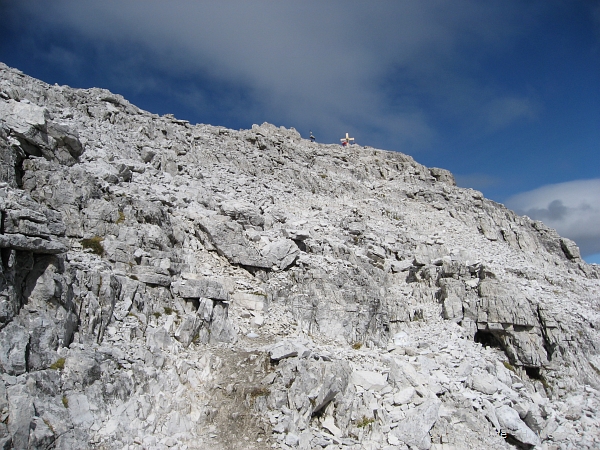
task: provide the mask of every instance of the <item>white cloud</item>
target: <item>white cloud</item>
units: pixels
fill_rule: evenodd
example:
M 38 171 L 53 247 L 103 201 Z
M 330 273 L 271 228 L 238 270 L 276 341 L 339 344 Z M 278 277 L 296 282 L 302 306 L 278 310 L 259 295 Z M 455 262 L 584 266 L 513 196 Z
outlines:
M 591 255 L 600 252 L 600 179 L 590 179 L 547 185 L 531 191 L 515 195 L 506 201 L 506 205 L 520 214 L 524 214 L 536 220 L 541 220 L 547 225 L 557 230 L 560 234 L 573 240 L 579 245 L 583 255 Z
M 502 128 L 517 118 L 530 116 L 530 101 L 521 95 L 503 91 L 478 77 L 472 60 L 479 55 L 510 47 L 514 36 L 523 31 L 544 6 L 524 6 L 519 2 L 482 2 L 470 0 L 420 2 L 332 0 L 279 1 L 257 1 L 231 0 L 215 2 L 183 0 L 159 1 L 117 0 L 56 0 L 49 9 L 43 1 L 30 0 L 22 3 L 31 15 L 50 28 L 75 31 L 100 45 L 109 44 L 138 46 L 148 53 L 150 61 L 143 62 L 166 72 L 190 75 L 196 73 L 223 82 L 246 87 L 252 96 L 253 109 L 263 109 L 265 116 L 278 117 L 300 129 L 311 127 L 319 135 L 328 135 L 333 131 L 374 130 L 380 141 L 367 144 L 417 150 L 432 146 L 437 138 L 429 111 L 422 110 L 424 101 L 433 103 L 452 117 L 470 124 L 487 119 L 487 128 Z

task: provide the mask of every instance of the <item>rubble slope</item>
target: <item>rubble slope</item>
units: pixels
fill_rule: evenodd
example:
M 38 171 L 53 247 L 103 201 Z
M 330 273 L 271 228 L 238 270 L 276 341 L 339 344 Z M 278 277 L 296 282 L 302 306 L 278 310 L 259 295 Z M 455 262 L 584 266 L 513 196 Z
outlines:
M 78 89 L 42 83 L 0 63 L 0 374 L 0 448 L 215 449 L 243 448 L 466 449 L 496 448 L 583 449 L 599 448 L 600 330 L 600 267 L 584 263 L 575 244 L 539 222 L 519 216 L 474 190 L 457 187 L 450 171 L 422 166 L 407 155 L 355 145 L 346 147 L 309 142 L 295 130 L 266 124 L 239 131 L 154 115 L 103 89 Z

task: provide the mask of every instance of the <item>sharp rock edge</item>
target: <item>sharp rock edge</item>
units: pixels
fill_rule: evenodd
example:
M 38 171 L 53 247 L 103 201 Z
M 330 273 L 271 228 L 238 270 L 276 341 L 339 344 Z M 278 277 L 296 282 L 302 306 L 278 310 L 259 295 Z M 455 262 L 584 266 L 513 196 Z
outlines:
M 424 167 L 404 154 L 353 145 L 346 148 L 309 142 L 296 131 L 265 124 L 238 131 L 149 114 L 106 90 L 51 86 L 0 64 L 0 374 L 0 448 L 213 449 L 245 448 L 460 449 L 500 448 L 588 449 L 599 448 L 599 268 L 584 263 L 575 244 L 543 225 L 484 198 L 480 192 L 456 187 L 449 171 Z

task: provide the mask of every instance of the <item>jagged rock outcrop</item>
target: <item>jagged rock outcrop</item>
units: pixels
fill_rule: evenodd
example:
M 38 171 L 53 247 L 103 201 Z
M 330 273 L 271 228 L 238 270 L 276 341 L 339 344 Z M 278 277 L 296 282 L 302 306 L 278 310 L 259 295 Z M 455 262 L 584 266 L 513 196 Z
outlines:
M 353 145 L 346 147 L 309 142 L 293 130 L 266 124 L 236 131 L 149 114 L 109 91 L 51 86 L 0 64 L 0 448 L 336 448 L 403 449 L 504 448 L 598 448 L 600 389 L 599 315 L 600 269 L 582 261 L 576 245 L 542 224 L 517 215 L 474 190 L 458 188 L 448 170 L 424 167 L 406 155 Z

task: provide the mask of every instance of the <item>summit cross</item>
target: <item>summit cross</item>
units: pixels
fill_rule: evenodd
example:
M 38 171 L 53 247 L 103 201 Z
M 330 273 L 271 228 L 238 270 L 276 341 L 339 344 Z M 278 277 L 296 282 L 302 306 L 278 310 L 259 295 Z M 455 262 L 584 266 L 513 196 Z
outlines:
M 341 139 L 342 145 L 345 146 L 351 143 L 350 142 L 350 141 L 354 141 L 354 138 L 349 137 L 349 133 L 346 133 L 346 137 Z

